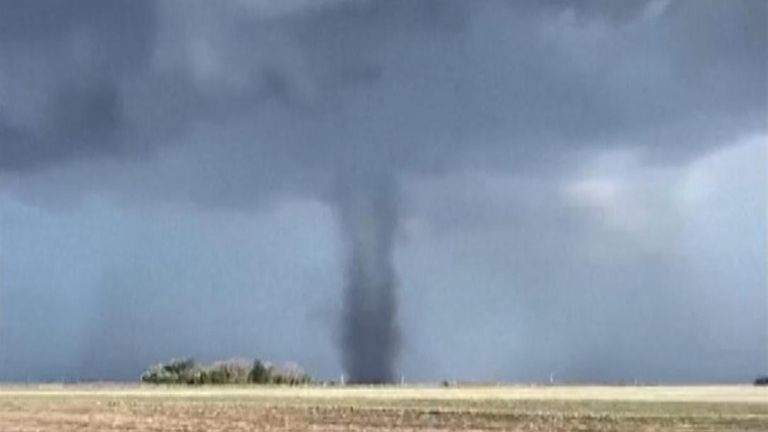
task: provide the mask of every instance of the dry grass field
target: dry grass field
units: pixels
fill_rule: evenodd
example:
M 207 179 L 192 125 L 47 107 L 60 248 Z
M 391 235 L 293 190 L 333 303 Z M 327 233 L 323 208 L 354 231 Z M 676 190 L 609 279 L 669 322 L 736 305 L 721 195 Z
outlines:
M 536 387 L 516 386 L 494 387 L 439 387 L 325 388 L 236 387 L 176 388 L 98 385 L 93 386 L 0 386 L 0 432 L 59 431 L 305 431 L 310 430 L 339 431 L 625 431 L 768 431 L 768 389 L 745 386 L 658 387 Z

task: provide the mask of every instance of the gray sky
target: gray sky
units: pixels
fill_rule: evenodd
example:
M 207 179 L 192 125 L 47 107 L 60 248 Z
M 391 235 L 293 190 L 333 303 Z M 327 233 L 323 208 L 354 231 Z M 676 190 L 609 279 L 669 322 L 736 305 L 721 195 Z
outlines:
M 385 172 L 399 184 L 394 253 L 402 344 L 396 368 L 409 379 L 475 379 L 546 380 L 552 372 L 564 380 L 630 380 L 699 381 L 748 380 L 768 369 L 768 65 L 768 3 L 760 0 L 495 1 L 421 0 L 230 0 L 226 1 L 8 0 L 0 3 L 0 380 L 136 378 L 146 364 L 183 354 L 202 359 L 242 356 L 297 361 L 318 376 L 337 377 L 342 371 L 339 330 L 345 272 L 344 224 L 339 222 L 336 189 L 347 173 Z

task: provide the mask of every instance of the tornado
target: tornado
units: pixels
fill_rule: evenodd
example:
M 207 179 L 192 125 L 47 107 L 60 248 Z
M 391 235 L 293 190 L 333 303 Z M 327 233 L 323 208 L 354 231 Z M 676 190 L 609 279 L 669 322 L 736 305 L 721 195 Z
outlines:
M 351 383 L 385 383 L 393 381 L 399 348 L 400 338 L 397 322 L 396 278 L 393 263 L 393 244 L 398 222 L 397 185 L 393 176 L 387 173 L 345 176 L 339 185 L 338 207 L 341 226 L 346 248 L 346 268 L 341 329 L 342 364 Z

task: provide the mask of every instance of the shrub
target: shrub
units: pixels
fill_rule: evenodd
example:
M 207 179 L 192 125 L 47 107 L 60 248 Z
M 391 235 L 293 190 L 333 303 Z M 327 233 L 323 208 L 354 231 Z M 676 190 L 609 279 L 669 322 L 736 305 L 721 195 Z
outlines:
M 248 382 L 251 383 L 262 384 L 269 383 L 270 377 L 270 372 L 268 367 L 263 362 L 259 360 L 255 360 L 253 364 L 250 372 L 248 376 Z
M 162 363 L 154 365 L 149 368 L 142 374 L 141 378 L 142 382 L 157 384 L 172 384 L 185 383 L 192 384 L 198 371 L 194 361 L 190 359 L 174 359 L 167 363 Z
M 205 375 L 208 381 L 202 384 L 246 384 L 249 380 L 252 369 L 251 362 L 246 360 L 236 359 L 216 362 L 205 368 Z
M 271 366 L 268 368 L 269 378 L 269 382 L 273 384 L 284 385 L 298 385 L 309 384 L 312 380 L 310 375 L 297 365 L 292 363 L 280 366 L 276 365 Z

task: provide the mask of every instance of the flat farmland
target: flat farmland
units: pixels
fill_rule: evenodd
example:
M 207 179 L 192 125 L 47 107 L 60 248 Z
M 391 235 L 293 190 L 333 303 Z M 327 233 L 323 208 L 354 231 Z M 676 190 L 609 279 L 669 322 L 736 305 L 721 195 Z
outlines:
M 643 387 L 557 386 L 427 387 L 197 387 L 151 387 L 114 385 L 46 386 L 0 386 L 0 432 L 60 431 L 299 431 L 312 430 L 335 431 L 681 431 L 768 431 L 768 389 L 748 386 Z

